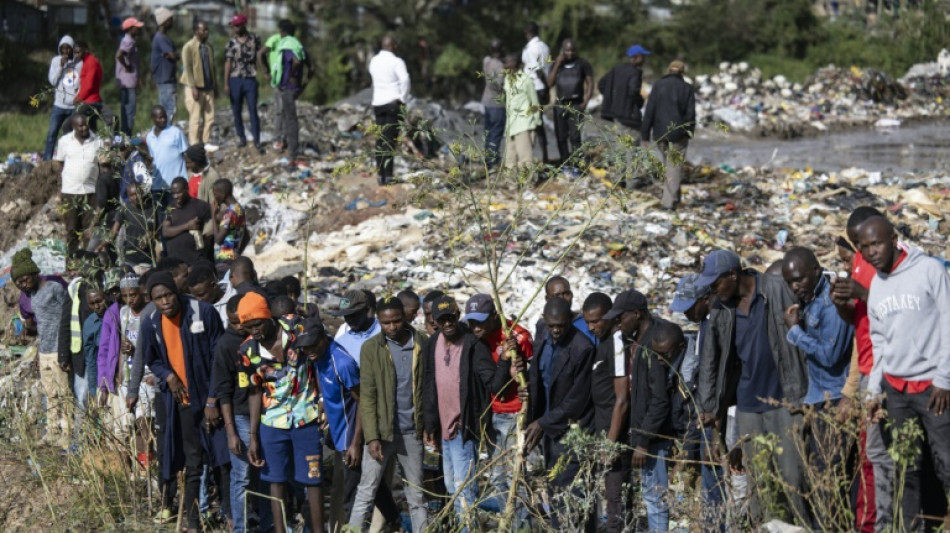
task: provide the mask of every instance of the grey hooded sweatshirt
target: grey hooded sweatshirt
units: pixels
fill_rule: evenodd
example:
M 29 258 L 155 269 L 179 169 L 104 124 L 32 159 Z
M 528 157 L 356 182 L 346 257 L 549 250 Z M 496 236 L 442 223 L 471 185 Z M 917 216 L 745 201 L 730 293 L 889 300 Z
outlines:
M 79 90 L 82 61 L 71 58 L 62 65 L 59 51 L 65 43 L 74 48 L 74 40 L 67 35 L 61 39 L 57 48 L 57 54 L 52 58 L 48 75 L 48 81 L 55 89 L 54 106 L 64 109 L 71 109 L 75 108 L 73 101 Z
M 873 279 L 869 290 L 868 311 L 874 359 L 869 385 L 869 393 L 876 395 L 882 393 L 884 374 L 910 381 L 933 381 L 933 385 L 942 389 L 950 389 L 950 280 L 943 263 L 918 249 L 901 244 L 908 255 L 890 274 L 879 272 Z

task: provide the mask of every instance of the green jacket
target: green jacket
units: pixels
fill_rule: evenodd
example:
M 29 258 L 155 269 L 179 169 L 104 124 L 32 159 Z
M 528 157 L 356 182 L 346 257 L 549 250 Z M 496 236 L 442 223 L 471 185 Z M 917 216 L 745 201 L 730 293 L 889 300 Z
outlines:
M 364 439 L 367 443 L 377 439 L 391 443 L 394 439 L 394 429 L 396 389 L 395 367 L 384 333 L 380 333 L 363 343 L 360 358 L 360 398 L 359 405 Z M 412 365 L 413 399 L 414 410 L 413 415 L 417 438 L 422 439 L 424 424 L 422 404 L 423 364 L 421 355 L 422 349 L 428 337 L 413 329 L 413 340 L 414 344 Z

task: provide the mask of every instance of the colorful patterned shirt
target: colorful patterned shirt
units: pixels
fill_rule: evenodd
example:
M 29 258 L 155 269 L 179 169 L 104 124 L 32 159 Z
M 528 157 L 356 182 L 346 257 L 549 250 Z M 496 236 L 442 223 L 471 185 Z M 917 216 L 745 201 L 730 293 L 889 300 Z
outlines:
M 244 43 L 241 43 L 236 36 L 231 38 L 228 42 L 225 49 L 225 59 L 230 60 L 231 64 L 230 77 L 237 78 L 256 78 L 257 73 L 256 68 L 257 53 L 261 48 L 261 43 L 259 37 L 253 34 L 249 33 L 245 39 Z
M 248 338 L 240 347 L 241 359 L 239 364 L 251 378 L 251 383 L 263 388 L 263 409 L 260 422 L 266 426 L 278 429 L 287 429 L 304 426 L 316 420 L 319 413 L 317 406 L 317 375 L 313 365 L 292 346 L 296 337 L 303 329 L 303 321 L 299 317 L 288 315 L 276 319 L 280 332 L 285 359 L 283 363 L 276 360 L 266 349 L 262 350 L 258 342 L 252 338 Z
M 243 209 L 238 203 L 234 203 L 227 206 L 226 210 L 219 224 L 221 229 L 228 230 L 221 243 L 215 246 L 215 261 L 232 261 L 237 257 L 239 248 L 244 236 L 246 230 L 245 217 Z

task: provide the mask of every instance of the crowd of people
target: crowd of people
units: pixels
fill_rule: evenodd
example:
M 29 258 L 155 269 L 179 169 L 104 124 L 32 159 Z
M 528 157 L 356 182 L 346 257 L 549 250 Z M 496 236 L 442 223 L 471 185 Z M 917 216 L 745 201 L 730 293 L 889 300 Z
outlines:
M 473 294 L 461 308 L 452 295 L 435 290 L 422 298 L 410 291 L 378 297 L 368 290 L 348 290 L 329 313 L 344 320 L 332 336 L 315 306 L 301 302 L 301 282 L 292 277 L 259 285 L 252 261 L 238 254 L 225 273 L 209 259 L 166 257 L 147 270 L 110 276 L 69 266 L 66 278 L 41 275 L 27 248 L 16 253 L 12 267 L 26 332 L 37 336 L 41 382 L 47 398 L 46 440 L 76 454 L 83 453 L 83 418 L 135 437 L 137 462 L 147 468 L 157 455 L 162 507 L 156 521 L 167 522 L 175 515 L 176 473 L 183 470 L 184 525 L 196 531 L 209 504 L 205 487 L 216 483 L 221 512 L 235 532 L 252 523 L 281 532 L 292 501 L 300 505 L 312 531 L 323 531 L 325 491 L 331 493 L 329 524 L 364 529 L 374 507 L 382 524 L 401 528 L 391 464 L 399 462 L 412 531 L 423 531 L 432 523 L 428 502 L 437 498 L 424 459 L 438 452 L 445 494 L 453 498 L 457 518 L 477 508 L 489 513 L 504 511 L 512 481 L 512 454 L 540 451 L 553 495 L 572 487 L 585 456 L 563 444 L 571 425 L 623 446 L 602 462 L 607 531 L 626 531 L 636 519 L 628 489 L 638 479 L 649 531 L 669 530 L 669 472 L 676 451 L 700 465 L 707 529 L 725 530 L 726 507 L 759 521 L 775 511 L 756 491 L 737 491 L 733 478 L 745 475 L 753 487 L 770 475 L 785 485 L 784 518 L 810 527 L 817 493 L 807 486 L 806 465 L 838 469 L 850 454 L 832 421 L 856 415 L 858 403 L 867 406 L 855 483 L 855 531 L 916 530 L 924 495 L 950 489 L 950 338 L 950 286 L 943 263 L 900 241 L 892 222 L 870 206 L 855 209 L 835 247 L 850 271 L 827 271 L 810 248 L 794 247 L 764 273 L 745 268 L 736 252 L 716 249 L 703 259 L 701 271 L 683 276 L 667 309 L 699 327 L 695 333 L 659 316 L 665 302 L 651 302 L 637 290 L 588 294 L 577 311 L 569 280 L 555 275 L 544 284 L 546 302 L 534 333 L 500 314 L 491 294 Z M 913 420 L 922 428 L 917 459 L 907 466 L 897 490 L 890 429 Z M 557 528 L 559 496 L 552 498 L 547 518 L 519 505 L 518 524 L 547 519 Z M 779 440 L 764 471 L 753 461 L 768 434 Z M 274 502 L 243 505 L 245 491 L 267 485 Z M 325 486 L 324 456 L 334 454 L 331 486 Z M 597 531 L 596 506 L 581 528 Z M 525 415 L 521 448 L 517 415 Z M 923 454 L 930 454 L 931 469 L 923 468 Z
M 135 438 L 135 461 L 146 469 L 157 462 L 161 507 L 156 522 L 169 523 L 183 501 L 183 525 L 196 532 L 215 492 L 221 515 L 235 532 L 254 527 L 284 531 L 297 505 L 314 533 L 329 525 L 365 529 L 375 508 L 381 527 L 402 528 L 392 464 L 399 463 L 412 531 L 424 531 L 431 524 L 430 502 L 451 496 L 458 519 L 474 510 L 502 513 L 516 473 L 503 457 L 540 450 L 554 496 L 546 513 L 529 512 L 523 501 L 515 513 L 520 526 L 547 521 L 559 528 L 559 510 L 585 459 L 563 442 L 573 426 L 623 446 L 601 466 L 607 531 L 625 531 L 636 520 L 629 485 L 639 483 L 649 531 L 667 531 L 670 523 L 669 472 L 676 447 L 701 466 L 702 492 L 712 530 L 726 530 L 723 508 L 741 509 L 755 522 L 775 511 L 755 492 L 738 492 L 730 479 L 745 474 L 753 487 L 771 475 L 789 489 L 780 505 L 786 519 L 810 528 L 816 513 L 805 465 L 833 466 L 851 455 L 835 434 L 828 412 L 844 418 L 866 411 L 854 501 L 855 529 L 865 532 L 918 527 L 923 495 L 950 491 L 950 286 L 942 264 L 899 240 L 892 222 L 871 207 L 856 208 L 836 246 L 847 273 L 821 266 L 814 249 L 793 248 L 765 274 L 745 267 L 736 252 L 716 249 L 704 258 L 701 270 L 681 278 L 669 309 L 699 327 L 695 333 L 659 316 L 668 302 L 652 301 L 636 290 L 586 295 L 578 311 L 568 279 L 553 275 L 544 286 L 546 304 L 533 333 L 499 313 L 491 294 L 474 294 L 461 308 L 453 295 L 444 292 L 384 294 L 349 289 L 330 312 L 344 321 L 333 336 L 295 277 L 259 284 L 252 261 L 241 255 L 250 238 L 232 181 L 220 178 L 207 154 L 218 84 L 208 25 L 199 21 L 180 53 L 168 35 L 173 12 L 158 7 L 151 66 L 159 97 L 145 138 L 133 137 L 139 62 L 135 39 L 144 24 L 131 17 L 116 55 L 116 77 L 121 86 L 121 140 L 107 149 L 96 132 L 103 70 L 85 43 L 64 36 L 49 71 L 56 94 L 45 154 L 61 175 L 68 259 L 66 276 L 42 276 L 28 249 L 16 252 L 10 274 L 18 288 L 25 335 L 36 335 L 40 378 L 47 401 L 45 440 L 71 454 L 82 454 L 90 422 Z M 541 115 L 552 98 L 558 152 L 568 168 L 581 163 L 581 126 L 595 87 L 593 70 L 569 38 L 554 59 L 531 22 L 521 54 L 507 54 L 497 39 L 484 60 L 485 147 L 489 166 L 517 167 L 533 161 L 537 142 L 549 162 Z M 673 210 L 679 201 L 680 166 L 695 121 L 693 88 L 683 80 L 684 63 L 673 60 L 645 102 L 641 94 L 646 49 L 638 44 L 595 85 L 604 97 L 600 114 L 645 147 L 653 140 L 666 166 L 662 206 Z M 276 91 L 278 148 L 298 158 L 300 142 L 295 101 L 314 69 L 289 20 L 263 44 L 237 14 L 223 67 L 240 146 L 247 144 L 241 114 L 248 103 L 252 144 L 262 153 L 257 76 L 263 75 Z M 389 185 L 411 83 L 395 39 L 386 36 L 369 66 L 378 133 L 375 152 L 379 185 Z M 889 447 L 893 428 L 913 419 L 923 428 L 919 448 L 931 456 L 932 470 L 911 463 L 899 486 Z M 753 464 L 767 434 L 778 438 L 771 474 Z M 189 114 L 188 135 L 173 123 L 180 88 Z M 426 457 L 439 457 L 442 477 L 434 481 Z M 247 490 L 269 492 L 274 500 L 244 499 Z M 597 515 L 592 507 L 581 528 L 596 531 Z M 329 517 L 324 517 L 325 491 L 330 493 Z M 637 165 L 632 149 L 624 165 Z M 323 460 L 332 452 L 332 474 Z
M 584 162 L 582 131 L 588 106 L 595 91 L 594 73 L 590 62 L 579 56 L 573 39 L 563 39 L 560 53 L 552 58 L 549 46 L 540 40 L 538 25 L 532 22 L 525 26 L 526 43 L 520 54 L 505 53 L 503 41 L 494 39 L 483 62 L 484 88 L 481 100 L 484 110 L 486 168 L 517 168 L 533 163 L 537 147 L 544 165 L 558 161 L 569 175 L 577 177 Z M 254 147 L 264 155 L 259 114 L 259 73 L 271 84 L 274 96 L 276 150 L 286 151 L 293 166 L 301 155 L 296 100 L 315 72 L 311 57 L 295 35 L 296 29 L 290 20 L 279 21 L 279 32 L 263 42 L 247 29 L 248 17 L 239 13 L 229 21 L 234 33 L 226 45 L 223 66 L 224 91 L 230 98 L 238 148 L 248 144 L 243 115 L 246 102 Z M 656 82 L 647 101 L 642 97 L 642 66 L 649 51 L 637 43 L 625 51 L 628 60 L 612 68 L 595 86 L 604 97 L 600 117 L 617 124 L 621 132 L 649 149 L 652 140 L 666 168 L 662 206 L 672 210 L 678 205 L 683 161 L 695 124 L 695 97 L 693 87 L 684 80 L 685 64 L 677 59 L 669 64 L 667 75 Z M 168 33 L 174 25 L 174 12 L 160 7 L 153 13 L 157 27 L 152 39 L 151 72 L 167 127 L 174 125 L 179 91 L 183 93 L 188 116 L 187 141 L 192 145 L 209 143 L 214 121 L 214 102 L 220 92 L 214 50 L 208 41 L 210 30 L 206 22 L 195 20 L 192 38 L 178 50 Z M 60 146 L 56 139 L 62 130 L 68 138 L 76 116 L 85 116 L 92 134 L 79 140 L 96 149 L 98 120 L 102 115 L 102 67 L 85 42 L 64 35 L 49 68 L 49 80 L 55 91 L 44 160 L 61 160 L 68 146 Z M 407 111 L 412 83 L 404 60 L 398 56 L 398 42 L 388 34 L 381 39 L 379 52 L 369 61 L 368 70 L 372 83 L 372 107 L 378 129 L 373 149 L 379 186 L 391 184 L 394 179 L 394 158 L 403 144 L 417 143 Z M 116 80 L 120 87 L 120 120 L 115 132 L 133 137 L 141 68 L 136 40 L 145 24 L 132 16 L 122 23 L 123 36 L 116 52 Z M 648 163 L 632 149 L 626 159 L 629 186 L 648 171 Z M 542 115 L 551 109 L 559 158 L 550 157 Z M 185 138 L 181 132 L 158 139 L 162 127 L 157 126 L 155 142 L 146 142 L 151 154 L 167 143 Z M 166 191 L 177 174 L 156 171 L 160 178 L 152 185 Z

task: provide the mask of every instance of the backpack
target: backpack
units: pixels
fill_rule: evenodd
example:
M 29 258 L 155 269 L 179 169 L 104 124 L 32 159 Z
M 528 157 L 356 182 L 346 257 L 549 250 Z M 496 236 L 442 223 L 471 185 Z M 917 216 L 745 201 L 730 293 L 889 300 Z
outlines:
M 563 101 L 570 100 L 578 100 L 582 98 L 584 93 L 584 83 L 585 77 L 582 60 L 578 59 L 569 64 L 562 64 L 558 71 L 556 81 L 558 99 Z

